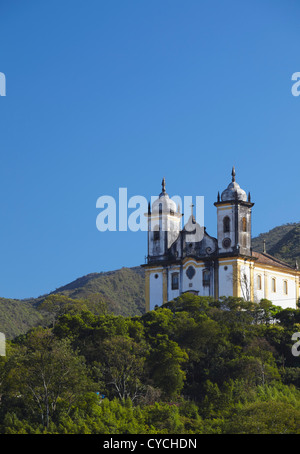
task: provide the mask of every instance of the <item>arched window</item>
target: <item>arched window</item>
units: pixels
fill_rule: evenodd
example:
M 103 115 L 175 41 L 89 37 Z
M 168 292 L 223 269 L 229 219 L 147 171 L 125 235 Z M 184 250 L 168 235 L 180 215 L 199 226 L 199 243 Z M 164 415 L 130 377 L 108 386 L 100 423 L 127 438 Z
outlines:
M 242 231 L 245 232 L 247 231 L 247 221 L 245 217 L 243 217 L 242 220 Z
M 258 275 L 257 278 L 257 289 L 260 290 L 262 289 L 262 279 L 261 275 Z
M 206 268 L 203 272 L 203 286 L 210 286 L 210 271 L 207 269 Z
M 276 279 L 274 278 L 272 278 L 271 285 L 272 292 L 274 292 L 275 294 L 276 290 Z
M 160 239 L 160 232 L 158 231 L 154 231 L 154 241 L 159 241 Z
M 154 228 L 153 239 L 155 241 L 159 241 L 160 239 L 160 235 L 159 226 L 157 225 L 156 224 Z
M 284 280 L 283 283 L 283 291 L 286 296 L 288 293 L 288 281 Z
M 225 218 L 224 216 L 223 223 L 223 231 L 224 233 L 229 232 L 230 232 L 230 219 L 227 215 Z
M 172 283 L 171 288 L 172 286 L 172 290 L 177 290 L 179 287 L 179 273 L 172 273 L 172 281 L 171 281 Z
M 247 246 L 247 237 L 244 235 L 243 234 L 242 241 L 242 245 L 245 249 Z

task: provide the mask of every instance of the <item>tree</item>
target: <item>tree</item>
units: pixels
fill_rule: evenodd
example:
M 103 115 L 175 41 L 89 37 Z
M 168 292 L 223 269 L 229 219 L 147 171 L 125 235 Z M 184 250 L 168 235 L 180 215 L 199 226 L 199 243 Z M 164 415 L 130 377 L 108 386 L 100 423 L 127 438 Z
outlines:
M 44 300 L 38 307 L 39 311 L 44 311 L 50 313 L 52 318 L 52 326 L 55 327 L 56 322 L 58 318 L 65 314 L 71 313 L 72 314 L 77 314 L 84 311 L 89 311 L 96 315 L 102 315 L 107 313 L 107 306 L 100 296 L 96 294 L 91 296 L 87 299 L 76 299 L 70 298 L 65 295 L 61 294 L 52 294 L 47 296 Z
M 261 301 L 260 302 L 255 304 L 254 309 L 254 319 L 255 323 L 260 324 L 269 324 L 274 323 L 278 314 L 282 311 L 282 308 L 278 306 L 273 305 L 272 302 L 266 299 L 261 299 Z
M 51 314 L 52 320 L 52 326 L 54 327 L 58 317 L 68 312 L 73 311 L 77 311 L 87 309 L 87 307 L 84 300 L 74 300 L 64 295 L 58 294 L 52 294 L 45 298 L 45 299 L 38 307 L 39 310 L 47 312 Z
M 38 328 L 29 333 L 24 343 L 15 354 L 12 359 L 8 361 L 4 386 L 4 392 L 8 392 L 13 397 L 17 396 L 34 414 L 38 415 L 43 426 L 48 427 L 51 418 L 56 415 L 58 408 L 58 403 L 66 408 L 67 414 L 71 407 L 86 391 L 92 387 L 87 375 L 84 359 L 75 353 L 70 346 L 70 341 L 66 339 L 59 340 L 54 337 L 51 331 Z
M 240 289 L 242 294 L 243 299 L 246 301 L 250 301 L 251 299 L 251 290 L 250 279 L 247 273 L 246 274 L 246 269 L 243 267 L 240 271 L 234 272 L 231 278 L 233 284 L 237 285 Z
M 257 385 L 263 385 L 274 380 L 279 380 L 280 378 L 279 372 L 277 368 L 274 356 L 275 350 L 268 342 L 266 339 L 256 337 L 245 347 L 241 356 L 234 359 L 229 363 L 229 368 L 231 377 L 243 379 L 254 386 Z
M 300 434 L 300 411 L 296 409 L 292 406 L 283 402 L 267 401 L 269 402 L 256 402 L 247 404 L 241 408 L 235 409 L 225 423 L 224 432 L 228 434 Z
M 188 356 L 186 352 L 182 350 L 176 342 L 170 340 L 167 335 L 158 335 L 152 346 L 148 360 L 148 366 L 150 370 L 149 374 L 155 386 L 159 387 L 167 398 L 171 398 L 177 396 L 183 388 L 185 378 L 185 374 L 180 366 L 188 360 Z
M 104 376 L 107 384 L 112 386 L 120 399 L 126 399 L 130 398 L 133 401 L 139 396 L 143 388 L 141 380 L 144 369 L 146 351 L 146 347 L 144 343 L 136 343 L 131 338 L 123 336 L 117 336 L 107 339 L 103 342 L 101 352 L 101 364 L 104 370 Z

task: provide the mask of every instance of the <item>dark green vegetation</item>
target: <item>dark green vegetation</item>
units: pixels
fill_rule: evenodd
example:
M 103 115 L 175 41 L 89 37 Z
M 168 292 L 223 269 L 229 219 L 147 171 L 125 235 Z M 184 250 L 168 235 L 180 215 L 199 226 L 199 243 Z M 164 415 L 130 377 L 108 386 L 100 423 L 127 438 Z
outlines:
M 0 298 L 0 332 L 5 333 L 6 337 L 10 339 L 22 333 L 26 332 L 30 328 L 44 322 L 43 321 L 44 317 L 33 305 L 28 302 L 19 300 Z
M 108 313 L 100 300 L 75 300 L 65 296 L 53 295 L 44 300 L 42 309 L 48 311 L 51 321 L 47 328 L 35 328 L 9 342 L 6 357 L 0 357 L 0 433 L 40 433 L 161 434 L 262 433 L 281 434 L 300 433 L 300 358 L 291 354 L 292 334 L 300 330 L 300 311 L 275 307 L 266 300 L 257 305 L 237 298 L 227 298 L 217 302 L 210 298 L 186 294 L 158 309 L 140 316 L 130 317 L 118 316 Z
M 82 277 L 67 285 L 56 290 L 54 293 L 63 294 L 71 298 L 77 298 L 86 299 L 97 294 L 101 299 L 114 314 L 126 316 L 140 315 L 144 313 L 145 302 L 144 293 L 144 271 L 142 267 L 126 268 L 124 268 L 114 271 L 99 273 L 95 273 Z
M 142 315 L 145 311 L 144 271 L 142 267 L 124 268 L 114 271 L 98 273 L 93 273 L 86 276 L 82 277 L 67 285 L 57 289 L 52 294 L 24 300 L 11 300 L 3 298 L 0 299 L 0 332 L 4 332 L 9 339 L 26 332 L 29 328 L 41 324 L 47 326 L 48 322 L 48 314 L 41 311 L 41 305 L 48 296 L 60 294 L 73 299 L 84 300 L 91 300 L 96 299 L 102 303 L 110 313 L 126 316 Z
M 144 278 L 144 271 L 142 267 L 124 268 L 115 271 L 89 274 L 74 281 L 67 285 L 55 290 L 52 294 L 61 294 L 69 297 L 84 300 L 96 297 L 106 305 L 108 312 L 118 315 L 128 316 L 143 315 L 145 305 Z M 15 336 L 26 332 L 29 328 L 42 323 L 43 315 L 38 309 L 40 305 L 48 295 L 24 300 L 14 300 L 0 299 L 0 331 L 6 333 L 7 337 L 11 339 Z M 264 233 L 253 239 L 253 249 L 259 252 L 263 252 L 263 240 L 266 241 L 267 253 L 287 262 L 293 266 L 297 258 L 300 267 L 300 223 L 281 225 L 266 233 Z M 47 318 L 43 323 L 47 326 Z
M 266 300 L 257 305 L 234 298 L 218 301 L 187 294 L 152 312 L 144 313 L 144 272 L 141 266 L 103 273 L 94 273 L 80 278 L 48 295 L 22 301 L 0 298 L 0 330 L 9 339 L 6 357 L 0 357 L 0 433 L 69 433 L 144 434 L 271 433 L 300 433 L 300 359 L 291 354 L 292 334 L 300 331 L 300 310 L 282 310 Z M 300 223 L 278 227 L 253 239 L 253 250 L 262 251 L 264 239 L 268 253 L 293 265 L 297 258 L 300 265 Z
M 294 267 L 296 259 L 298 263 L 300 267 L 300 223 L 290 223 L 274 228 L 268 232 L 260 235 L 252 240 L 253 249 L 258 252 L 263 252 L 263 242 L 265 239 L 266 247 L 266 252 L 271 255 L 286 262 Z

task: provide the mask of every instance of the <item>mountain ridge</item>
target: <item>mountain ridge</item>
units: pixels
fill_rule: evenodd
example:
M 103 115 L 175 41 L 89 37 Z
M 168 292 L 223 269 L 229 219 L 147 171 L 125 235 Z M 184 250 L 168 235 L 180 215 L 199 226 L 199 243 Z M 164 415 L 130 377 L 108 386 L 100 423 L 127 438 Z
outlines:
M 294 266 L 296 261 L 300 264 L 300 222 L 295 223 L 290 223 L 275 227 L 267 232 L 263 233 L 252 239 L 252 249 L 258 252 L 263 252 L 264 246 L 264 240 L 265 242 L 266 252 L 270 255 L 285 262 L 291 266 Z

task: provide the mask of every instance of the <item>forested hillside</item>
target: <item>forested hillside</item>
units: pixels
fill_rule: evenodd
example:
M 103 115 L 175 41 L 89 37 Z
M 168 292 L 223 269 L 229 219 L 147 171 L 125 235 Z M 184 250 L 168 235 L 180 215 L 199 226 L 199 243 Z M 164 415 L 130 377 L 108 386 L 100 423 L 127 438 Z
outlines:
M 299 310 L 277 308 L 265 300 L 259 304 L 248 303 L 236 298 L 218 300 L 186 294 L 160 308 L 137 317 L 126 317 L 109 314 L 99 304 L 97 316 L 78 303 L 64 311 L 54 295 L 48 301 L 53 310 L 52 324 L 47 328 L 36 328 L 8 343 L 6 357 L 0 357 L 0 434 L 21 433 L 106 434 L 300 434 L 300 368 L 299 357 L 292 354 L 292 335 L 299 330 L 300 320 Z
M 72 299 L 85 300 L 89 306 L 95 298 L 103 304 L 109 312 L 119 315 L 127 316 L 142 315 L 145 311 L 144 271 L 142 267 L 125 268 L 108 272 L 94 273 L 81 277 L 67 285 L 57 289 L 49 295 L 44 295 L 40 297 L 23 300 L 12 300 L 0 298 L 0 332 L 4 332 L 8 338 L 12 338 L 17 335 L 26 332 L 29 328 L 40 324 L 44 325 L 48 323 L 48 314 L 41 310 L 40 306 L 47 297 L 51 295 L 62 295 Z
M 297 345 L 291 336 L 300 331 L 300 310 L 282 309 L 265 300 L 258 304 L 235 298 L 222 298 L 219 302 L 209 298 L 186 294 L 148 313 L 144 312 L 144 272 L 142 266 L 103 273 L 90 274 L 37 299 L 19 301 L 0 298 L 0 329 L 7 337 L 6 357 L 0 357 L 0 434 L 20 433 L 153 434 L 300 434 L 300 366 Z M 253 240 L 254 249 L 261 250 L 265 238 L 267 252 L 291 263 L 299 254 L 299 224 L 289 224 L 272 230 Z
M 67 296 L 71 298 L 81 298 L 86 299 L 96 294 L 107 304 L 108 310 L 118 315 L 130 316 L 143 314 L 145 305 L 144 276 L 144 272 L 143 267 L 126 268 L 124 267 L 118 270 L 114 271 L 99 273 L 94 273 L 83 277 L 63 287 L 56 289 L 55 294 L 59 293 Z
M 27 331 L 32 327 L 43 323 L 44 317 L 31 303 L 19 300 L 0 298 L 0 332 L 5 333 L 7 338 L 12 338 L 18 335 Z
M 300 223 L 292 223 L 276 227 L 266 233 L 261 234 L 252 240 L 252 246 L 255 251 L 259 252 L 263 252 L 263 243 L 265 239 L 266 252 L 271 255 L 286 262 L 294 267 L 296 260 L 297 260 L 300 267 Z

